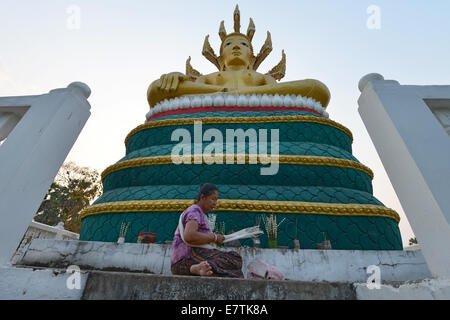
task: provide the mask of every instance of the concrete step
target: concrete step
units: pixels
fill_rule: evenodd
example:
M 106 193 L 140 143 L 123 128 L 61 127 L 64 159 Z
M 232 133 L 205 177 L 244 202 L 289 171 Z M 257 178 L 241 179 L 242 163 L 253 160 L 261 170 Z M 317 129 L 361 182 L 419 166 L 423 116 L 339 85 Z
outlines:
M 339 283 L 291 281 L 257 280 L 209 277 L 156 275 L 152 274 L 119 272 L 95 271 L 90 270 L 81 299 L 108 300 L 299 300 L 303 299 L 314 300 L 356 300 L 356 294 L 352 283 Z
M 163 302 L 163 300 L 178 300 L 183 301 L 181 307 L 186 307 L 190 300 L 202 301 L 202 306 L 220 301 L 234 300 L 247 301 L 277 301 L 316 300 L 348 300 L 352 299 L 363 300 L 409 300 L 413 299 L 426 300 L 448 300 L 450 296 L 450 279 L 433 279 L 415 280 L 403 282 L 382 282 L 379 288 L 374 289 L 369 288 L 366 283 L 334 282 L 314 281 L 315 282 L 286 280 L 281 281 L 215 278 L 161 275 L 112 271 L 74 270 L 56 268 L 5 266 L 0 266 L 0 300 L 78 300 L 82 299 L 113 300 L 142 300 L 146 299 L 158 301 L 156 306 L 172 312 L 177 318 L 180 314 L 180 309 L 174 310 L 172 305 Z M 284 313 L 285 303 L 279 306 Z
M 0 299 L 143 299 L 166 300 L 174 299 L 211 300 L 281 300 L 320 299 L 324 300 L 341 299 L 448 299 L 450 295 L 450 280 L 440 280 L 430 279 L 430 273 L 420 251 L 307 250 L 240 248 L 240 253 L 243 259 L 243 271 L 246 276 L 246 265 L 256 258 L 276 266 L 288 280 L 280 281 L 190 277 L 172 276 L 170 269 L 171 246 L 163 244 L 147 244 L 91 242 L 35 239 L 25 247 L 15 258 L 11 267 L 0 269 Z M 375 290 L 367 285 L 368 277 L 375 274 L 367 266 L 378 266 L 381 286 Z

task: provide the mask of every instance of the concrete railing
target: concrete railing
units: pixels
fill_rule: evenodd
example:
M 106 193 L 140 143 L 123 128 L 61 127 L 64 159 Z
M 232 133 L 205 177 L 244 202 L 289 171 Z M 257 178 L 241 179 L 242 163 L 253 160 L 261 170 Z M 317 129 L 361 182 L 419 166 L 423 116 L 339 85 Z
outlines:
M 370 266 L 379 266 L 380 280 L 385 281 L 402 281 L 426 279 L 431 276 L 423 256 L 420 250 L 414 251 L 386 250 L 382 251 L 372 250 L 317 250 L 269 249 L 244 247 L 238 248 L 226 247 L 219 250 L 238 252 L 242 258 L 242 271 L 247 277 L 247 267 L 250 262 L 257 259 L 274 266 L 283 274 L 285 279 L 300 281 L 327 282 L 359 282 L 366 283 L 371 273 L 367 271 Z M 25 249 L 21 257 L 16 261 L 15 265 L 26 266 L 37 266 L 65 270 L 73 264 L 83 270 L 110 271 L 118 271 L 138 273 L 148 273 L 164 275 L 172 275 L 171 268 L 171 257 L 172 247 L 168 244 L 117 243 L 111 242 L 85 241 L 69 241 L 34 239 Z
M 11 260 L 13 264 L 19 259 L 24 252 L 24 248 L 34 239 L 44 239 L 67 240 L 79 240 L 79 234 L 70 231 L 64 230 L 64 223 L 60 222 L 57 226 L 51 226 L 37 222 L 33 220 L 28 227 L 14 255 Z

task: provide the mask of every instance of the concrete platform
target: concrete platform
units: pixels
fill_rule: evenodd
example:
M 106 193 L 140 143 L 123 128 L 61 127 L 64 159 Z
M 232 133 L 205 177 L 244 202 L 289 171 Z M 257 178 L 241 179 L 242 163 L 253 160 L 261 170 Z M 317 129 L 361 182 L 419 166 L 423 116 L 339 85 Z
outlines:
M 0 268 L 0 300 L 144 300 L 196 300 L 200 301 L 231 300 L 382 300 L 406 300 L 415 299 L 438 300 L 450 300 L 450 280 L 429 279 L 392 283 L 382 283 L 379 289 L 371 289 L 364 283 L 284 281 L 214 278 L 198 277 L 157 275 L 145 273 L 115 272 L 105 271 L 81 271 L 77 274 L 67 272 L 63 269 L 9 266 Z
M 138 273 L 98 271 L 82 271 L 77 275 L 79 283 L 78 287 L 72 285 L 73 274 L 60 269 L 20 267 L 2 267 L 0 271 L 0 299 L 15 300 L 20 299 L 37 300 L 197 300 L 349 300 L 357 299 L 352 283 L 323 283 L 292 281 L 279 281 L 219 278 L 213 277 L 181 276 L 173 276 Z
M 65 269 L 40 268 L 22 267 L 0 266 L 0 300 L 80 300 L 88 277 L 88 273 L 83 271 L 78 275 L 79 283 L 78 288 L 73 288 L 66 286 L 71 275 L 66 273 Z
M 315 300 L 450 299 L 450 279 L 432 279 L 424 259 L 420 251 L 355 251 L 333 250 L 298 250 L 280 249 L 228 248 L 223 249 L 240 251 L 244 266 L 243 270 L 246 277 L 246 265 L 255 258 L 274 265 L 285 275 L 285 280 L 281 281 L 178 276 L 171 275 L 170 270 L 171 245 L 153 244 L 114 243 L 35 239 L 15 256 L 14 265 L 0 267 L 0 299 L 4 299 L 127 300 Z M 380 286 L 375 288 L 368 287 L 369 266 L 377 266 L 380 271 Z M 67 272 L 75 267 L 76 273 Z
M 432 277 L 420 251 L 370 251 L 348 250 L 303 250 L 281 249 L 259 249 L 245 247 L 240 250 L 243 261 L 243 272 L 246 277 L 246 267 L 249 262 L 257 258 L 266 263 L 272 264 L 282 272 L 286 279 L 307 282 L 330 282 L 365 283 L 370 275 L 367 269 L 371 264 L 380 268 L 380 280 L 390 282 L 426 279 Z M 82 270 L 117 271 L 171 275 L 170 264 L 171 246 L 166 244 L 150 244 L 91 242 L 82 241 L 34 239 L 14 261 L 15 265 L 65 269 L 71 265 L 76 265 Z M 225 248 L 224 250 L 239 250 L 236 248 Z
M 101 272 L 95 271 L 89 273 L 82 298 L 87 300 L 91 299 L 124 300 L 304 300 L 353 300 L 357 298 L 352 283 L 323 283 L 292 281 L 275 281 L 240 279 L 211 278 L 190 276 L 171 276 L 116 272 Z

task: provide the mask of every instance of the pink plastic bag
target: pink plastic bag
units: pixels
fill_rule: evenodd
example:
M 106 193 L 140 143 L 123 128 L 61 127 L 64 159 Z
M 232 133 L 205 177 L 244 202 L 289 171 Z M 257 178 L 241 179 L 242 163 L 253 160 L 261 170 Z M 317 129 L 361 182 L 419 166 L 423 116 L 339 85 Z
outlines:
M 276 268 L 272 265 L 268 264 L 266 264 L 258 259 L 255 259 L 247 265 L 247 278 L 250 279 L 266 279 L 279 280 L 283 280 L 284 278 L 283 274 Z

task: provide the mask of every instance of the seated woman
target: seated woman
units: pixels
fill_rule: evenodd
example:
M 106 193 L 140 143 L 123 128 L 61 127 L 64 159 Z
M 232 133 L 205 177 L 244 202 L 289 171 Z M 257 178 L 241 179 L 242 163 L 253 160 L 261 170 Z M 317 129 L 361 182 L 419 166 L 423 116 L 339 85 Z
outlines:
M 237 252 L 226 252 L 215 249 L 209 249 L 189 246 L 188 243 L 195 246 L 212 243 L 220 244 L 225 240 L 224 236 L 220 234 L 215 234 L 211 232 L 205 213 L 212 210 L 216 205 L 218 197 L 218 191 L 216 186 L 210 183 L 206 183 L 201 186 L 195 204 L 186 209 L 182 214 L 181 221 L 184 230 L 183 234 L 184 240 L 182 239 L 179 226 L 175 232 L 172 248 L 171 261 L 171 273 L 177 275 L 190 275 L 207 276 L 224 277 L 243 278 L 242 267 L 242 258 Z

